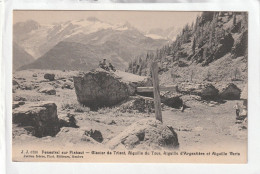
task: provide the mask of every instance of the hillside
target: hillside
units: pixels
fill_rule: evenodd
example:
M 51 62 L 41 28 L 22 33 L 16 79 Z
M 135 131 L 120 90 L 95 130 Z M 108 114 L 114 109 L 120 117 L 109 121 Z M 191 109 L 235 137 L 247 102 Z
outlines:
M 162 80 L 162 83 L 189 81 L 197 82 L 208 81 L 214 81 L 247 80 L 247 37 L 248 32 L 247 19 L 247 14 L 238 12 L 204 12 L 199 16 L 197 17 L 196 22 L 190 25 L 187 24 L 178 35 L 173 43 L 165 46 L 153 53 L 148 53 L 144 56 L 139 56 L 131 62 L 129 64 L 127 71 L 130 72 L 141 75 L 149 75 L 149 66 L 150 62 L 155 60 L 159 63 L 161 78 L 166 80 Z
M 22 48 L 17 44 L 14 41 L 13 46 L 13 70 L 16 70 L 22 66 L 26 64 L 34 61 L 35 59 Z

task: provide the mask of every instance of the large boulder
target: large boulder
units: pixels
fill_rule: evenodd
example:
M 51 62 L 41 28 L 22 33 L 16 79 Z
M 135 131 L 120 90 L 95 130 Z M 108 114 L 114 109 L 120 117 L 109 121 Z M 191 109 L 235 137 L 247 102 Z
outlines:
M 109 141 L 107 144 L 110 149 L 129 149 L 152 150 L 159 149 L 157 150 L 166 149 L 171 149 L 178 148 L 179 146 L 178 138 L 176 133 L 173 129 L 173 128 L 165 125 L 161 122 L 157 120 L 153 119 L 145 119 L 137 122 L 128 127 L 121 133 Z
M 239 100 L 240 98 L 241 91 L 235 84 L 232 83 L 228 84 L 225 88 L 224 87 L 220 93 L 220 97 L 225 100 Z
M 201 93 L 200 95 L 202 99 L 209 100 L 214 100 L 218 99 L 219 95 L 219 90 L 215 88 L 212 84 L 207 84 L 207 86 L 206 84 L 202 90 L 201 89 Z
M 17 108 L 13 109 L 13 117 L 12 115 L 13 124 L 17 124 L 20 127 L 31 127 L 34 136 L 39 137 L 50 136 L 54 136 L 58 133 L 60 129 L 59 124 L 59 120 L 57 114 L 57 107 L 55 103 L 49 102 L 40 102 L 36 103 L 35 102 L 31 103 L 27 103 Z
M 141 86 L 152 86 L 152 82 L 150 78 L 136 75 L 120 71 L 112 72 L 107 71 L 98 68 L 98 69 L 90 71 L 85 73 L 81 73 L 78 75 L 73 77 L 74 85 L 77 98 L 80 103 L 93 109 L 97 109 L 101 107 L 108 106 L 113 106 L 126 99 L 130 96 L 136 94 L 136 87 Z

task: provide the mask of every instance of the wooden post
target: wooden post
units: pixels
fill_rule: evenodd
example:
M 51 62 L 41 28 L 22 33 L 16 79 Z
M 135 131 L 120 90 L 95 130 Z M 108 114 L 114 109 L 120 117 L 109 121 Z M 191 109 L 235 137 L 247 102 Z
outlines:
M 155 115 L 156 119 L 162 122 L 162 117 L 161 106 L 161 102 L 159 88 L 159 84 L 158 71 L 158 67 L 157 62 L 152 62 L 151 67 L 152 72 L 153 86 L 154 101 L 155 111 Z

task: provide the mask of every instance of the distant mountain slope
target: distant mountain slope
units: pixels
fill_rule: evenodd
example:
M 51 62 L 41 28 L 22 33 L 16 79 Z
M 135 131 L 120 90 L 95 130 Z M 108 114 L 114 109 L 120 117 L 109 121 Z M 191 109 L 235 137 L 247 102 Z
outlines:
M 142 54 L 148 51 L 154 50 L 164 44 L 168 42 L 162 39 L 158 40 L 155 40 L 145 36 L 141 33 L 134 29 L 122 28 L 121 30 L 105 29 L 92 33 L 87 35 L 82 33 L 76 34 L 68 38 L 54 46 L 53 48 L 34 62 L 28 65 L 22 67 L 21 69 L 55 69 L 78 70 L 88 70 L 97 66 L 99 61 L 105 58 L 110 62 L 118 69 L 124 70 L 131 58 L 137 55 Z
M 44 55 L 38 59 L 31 63 L 20 68 L 19 70 L 28 69 L 55 69 L 60 70 L 75 69 L 77 68 L 81 70 L 85 70 L 97 63 L 97 55 L 92 52 L 86 45 L 78 43 L 70 42 L 61 42 L 58 44 L 49 51 Z M 86 58 L 89 59 L 89 63 L 84 61 Z
M 20 67 L 26 64 L 28 64 L 34 61 L 35 59 L 22 48 L 17 44 L 14 41 L 13 46 L 13 70 L 17 70 Z

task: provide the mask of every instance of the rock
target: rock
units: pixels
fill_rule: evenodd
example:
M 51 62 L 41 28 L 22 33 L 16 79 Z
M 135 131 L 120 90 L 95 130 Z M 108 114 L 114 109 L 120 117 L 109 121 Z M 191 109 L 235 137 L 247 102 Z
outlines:
M 81 74 L 73 77 L 75 91 L 77 96 L 78 101 L 85 106 L 89 107 L 93 110 L 106 106 L 106 107 L 113 106 L 128 98 L 130 96 L 136 94 L 136 86 L 152 86 L 152 82 L 150 78 L 136 75 L 120 71 L 112 72 L 107 71 L 98 68 L 98 69 Z
M 69 78 L 67 79 L 71 82 L 73 82 L 73 78 Z
M 20 85 L 20 89 L 25 90 L 31 90 L 35 88 L 33 84 L 28 83 L 24 83 Z
M 222 90 L 220 93 L 220 97 L 225 100 L 239 100 L 240 98 L 241 91 L 235 84 L 231 83 L 229 84 L 223 89 Z
M 189 65 L 183 61 L 178 61 L 178 66 L 181 67 L 187 67 Z
M 176 90 L 178 92 L 184 94 L 194 95 L 198 95 L 200 94 L 203 87 L 203 84 L 186 83 L 180 83 L 182 84 L 179 84 Z
M 47 84 L 55 88 L 56 90 L 56 88 L 60 88 L 61 87 L 60 83 L 61 85 L 61 82 L 57 81 L 53 82 L 50 82 Z
M 107 124 L 110 125 L 115 125 L 117 123 L 113 120 L 112 120 Z
M 75 118 L 75 115 L 73 115 L 69 113 L 66 115 L 66 116 L 60 119 L 59 118 L 60 126 L 61 127 L 68 127 L 79 128 L 79 126 L 77 126 L 77 122 Z
M 240 31 L 241 27 L 241 21 L 240 21 L 232 27 L 231 31 L 232 33 L 236 33 Z
M 23 97 L 19 96 L 15 96 L 13 100 L 16 101 L 26 101 L 27 99 Z
M 55 74 L 46 73 L 45 75 L 44 73 L 44 78 L 49 80 L 52 81 L 55 79 Z
M 85 135 L 90 137 L 97 141 L 97 142 L 101 143 L 103 141 L 103 137 L 100 131 L 98 130 L 94 130 L 94 132 L 91 128 L 91 130 L 87 130 L 85 131 Z
M 214 107 L 215 105 L 216 104 L 209 103 L 210 108 L 211 107 Z
M 12 138 L 21 137 L 21 135 L 31 135 L 35 134 L 33 127 L 30 126 L 20 127 L 15 124 L 13 124 L 12 127 Z
M 232 57 L 235 58 L 242 56 L 246 56 L 247 55 L 248 45 L 248 30 L 245 31 L 239 35 L 238 39 L 236 39 L 236 40 L 233 47 L 232 46 L 231 54 L 232 52 Z
M 23 101 L 17 101 L 19 102 L 15 101 L 14 100 L 12 108 L 14 109 L 19 107 L 20 106 L 25 104 L 25 102 Z
M 141 96 L 130 96 L 128 100 L 121 105 L 120 104 L 119 110 L 122 112 L 129 112 L 127 111 L 133 112 L 131 111 L 136 110 L 142 113 L 146 113 L 155 112 L 154 107 L 154 102 L 153 98 Z
M 34 103 L 36 102 L 31 103 L 27 103 L 24 105 L 14 109 L 12 119 L 14 124 L 18 124 L 20 127 L 24 127 L 31 126 L 34 130 L 32 131 L 34 136 L 39 137 L 50 136 L 54 136 L 58 133 L 60 129 L 59 124 L 59 120 L 57 114 L 57 107 L 55 103 L 49 102 L 45 101 L 47 102 L 42 102 Z
M 40 93 L 44 93 L 50 95 L 56 95 L 56 91 L 52 86 L 48 85 L 47 85 L 43 87 L 38 90 Z
M 62 127 L 59 132 L 55 137 L 54 139 L 52 138 L 50 143 L 65 146 L 70 147 L 70 149 L 73 145 L 74 147 L 79 145 L 79 144 L 83 145 L 87 147 L 94 148 L 98 148 L 100 144 L 92 138 L 85 135 L 84 136 L 85 131 L 81 129 L 77 129 L 69 127 Z
M 119 148 L 131 150 L 130 149 L 150 150 L 161 149 L 169 149 L 178 148 L 179 146 L 178 138 L 176 133 L 174 132 L 173 128 L 165 125 L 159 121 L 154 119 L 145 119 L 137 122 L 128 127 L 121 133 L 112 139 L 107 143 L 107 146 L 111 149 L 119 149 Z
M 212 84 L 208 84 L 206 85 L 205 85 L 201 91 L 200 95 L 202 99 L 207 100 L 216 100 L 218 98 L 219 90 L 215 88 Z
M 229 33 L 220 40 L 220 44 L 217 48 L 216 53 L 215 51 L 214 57 L 215 59 L 219 59 L 220 58 L 229 52 L 230 52 L 232 47 L 233 47 L 234 41 L 234 40 L 231 34 Z
M 12 81 L 13 85 L 14 87 L 15 85 L 19 86 L 19 83 L 15 80 Z
M 181 96 L 178 96 L 174 95 L 169 92 L 161 96 L 161 102 L 167 106 L 174 108 L 179 109 L 182 107 L 183 104 L 183 100 L 179 97 Z
M 37 77 L 37 74 L 35 73 L 31 76 L 36 77 Z
M 200 96 L 202 100 L 214 100 L 218 98 L 219 91 L 211 84 L 203 84 L 185 83 L 181 83 L 183 84 L 179 84 L 178 87 L 177 92 L 184 93 L 182 94 L 196 95 Z M 200 100 L 199 97 L 198 100 Z
M 74 84 L 70 83 L 67 82 L 63 84 L 61 88 L 64 89 L 64 88 L 69 89 L 73 89 L 73 85 Z

